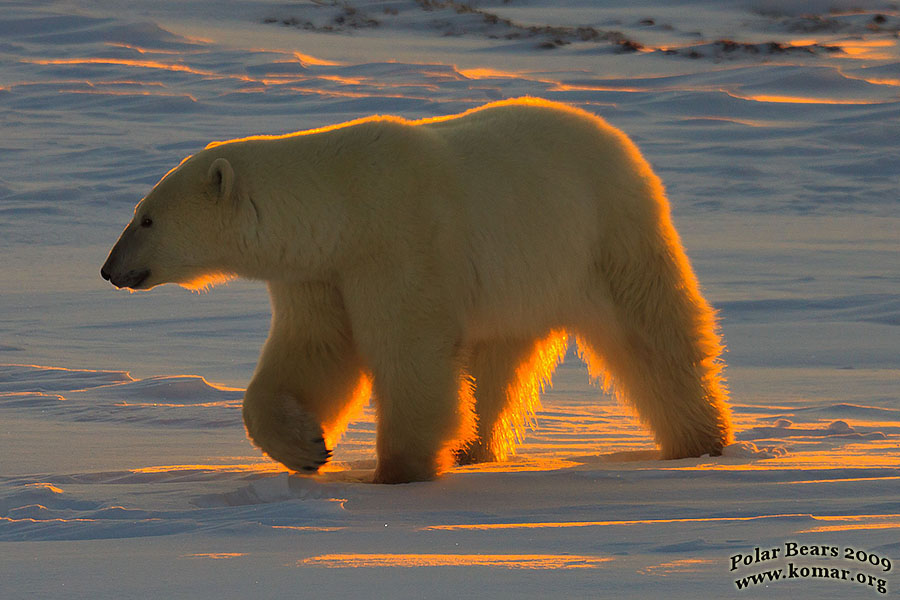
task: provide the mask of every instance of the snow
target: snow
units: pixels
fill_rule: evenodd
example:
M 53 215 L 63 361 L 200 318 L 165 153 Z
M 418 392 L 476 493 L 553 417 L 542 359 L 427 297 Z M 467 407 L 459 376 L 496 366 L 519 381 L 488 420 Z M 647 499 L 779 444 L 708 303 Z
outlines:
M 799 597 L 841 598 L 896 593 L 900 580 L 881 560 L 900 560 L 900 361 L 900 219 L 896 214 L 900 165 L 900 10 L 894 2 L 645 0 L 627 3 L 532 0 L 460 2 L 330 2 L 48 0 L 6 3 L 0 17 L 0 360 L 0 596 L 90 598 L 396 597 L 400 598 Z M 560 367 L 518 455 L 506 463 L 456 468 L 438 481 L 400 486 L 372 486 L 374 423 L 371 407 L 349 427 L 325 473 L 312 478 L 290 475 L 249 445 L 240 422 L 240 401 L 268 328 L 269 305 L 262 285 L 237 281 L 200 295 L 169 287 L 138 295 L 114 291 L 99 276 L 99 266 L 139 198 L 174 164 L 212 140 L 317 127 L 379 112 L 414 118 L 457 112 L 491 100 L 528 94 L 569 102 L 599 114 L 634 138 L 667 185 L 676 223 L 709 299 L 721 313 L 737 437 L 722 456 L 661 462 L 650 438 L 626 409 L 594 388 L 574 354 Z M 735 580 L 790 564 L 850 569 L 850 579 L 801 577 L 736 587 Z M 838 547 L 840 556 L 786 556 L 732 568 L 732 557 L 789 543 Z

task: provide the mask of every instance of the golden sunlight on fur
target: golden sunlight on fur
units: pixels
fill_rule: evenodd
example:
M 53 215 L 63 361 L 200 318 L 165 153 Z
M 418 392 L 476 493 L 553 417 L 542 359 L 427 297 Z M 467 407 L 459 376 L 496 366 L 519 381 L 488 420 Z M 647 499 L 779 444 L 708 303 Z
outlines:
M 205 292 L 218 285 L 224 284 L 236 278 L 232 275 L 217 273 L 208 273 L 180 284 L 183 288 L 196 292 Z
M 337 443 L 351 421 L 356 418 L 370 399 L 372 391 L 372 383 L 370 375 L 364 374 L 360 376 L 358 385 L 352 393 L 350 401 L 338 412 L 322 422 L 323 434 L 327 447 L 333 448 Z
M 540 393 L 552 384 L 552 373 L 564 358 L 568 344 L 568 334 L 564 331 L 553 331 L 548 337 L 535 343 L 528 359 L 516 368 L 514 380 L 507 386 L 508 403 L 500 415 L 499 420 L 489 438 L 492 450 L 496 460 L 504 460 L 515 453 L 516 444 L 524 440 L 526 424 L 534 424 L 534 414 L 540 407 Z

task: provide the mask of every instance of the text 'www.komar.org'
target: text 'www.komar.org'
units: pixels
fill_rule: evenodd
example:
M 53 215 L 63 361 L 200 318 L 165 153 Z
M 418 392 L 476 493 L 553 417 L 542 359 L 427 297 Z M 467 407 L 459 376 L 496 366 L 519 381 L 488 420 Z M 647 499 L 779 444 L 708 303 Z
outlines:
M 730 557 L 730 571 L 734 572 L 744 568 L 783 559 L 811 559 L 820 564 L 797 564 L 792 561 L 781 567 L 758 571 L 741 576 L 733 580 L 737 589 L 742 590 L 779 581 L 802 580 L 812 580 L 840 582 L 867 586 L 881 594 L 888 594 L 888 582 L 885 575 L 892 570 L 892 562 L 888 557 L 864 550 L 850 547 L 824 544 L 814 545 L 805 545 L 794 542 L 786 542 L 781 546 L 766 548 L 757 547 L 747 554 L 735 554 Z M 836 560 L 847 561 L 842 564 L 822 564 L 822 562 Z M 874 570 L 878 575 L 871 574 Z

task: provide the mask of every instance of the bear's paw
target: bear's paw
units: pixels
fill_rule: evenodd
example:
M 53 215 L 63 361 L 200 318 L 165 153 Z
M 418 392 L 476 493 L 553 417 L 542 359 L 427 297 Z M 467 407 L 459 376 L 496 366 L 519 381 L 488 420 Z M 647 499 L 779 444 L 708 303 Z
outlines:
M 266 431 L 259 430 L 250 432 L 253 440 L 268 456 L 288 468 L 299 473 L 312 474 L 331 459 L 332 451 L 327 448 L 322 427 L 315 417 L 301 406 L 292 396 L 285 395 L 278 398 L 282 410 L 278 413 L 281 418 L 268 421 Z

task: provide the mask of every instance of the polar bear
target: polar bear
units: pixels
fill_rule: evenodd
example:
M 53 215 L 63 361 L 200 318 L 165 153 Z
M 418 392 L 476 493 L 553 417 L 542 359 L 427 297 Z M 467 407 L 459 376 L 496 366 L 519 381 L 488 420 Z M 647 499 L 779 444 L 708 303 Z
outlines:
M 498 460 L 509 455 L 572 335 L 593 376 L 613 388 L 652 432 L 664 459 L 717 454 L 732 438 L 714 313 L 703 297 L 671 220 L 663 186 L 630 138 L 595 115 L 534 97 L 491 103 L 460 114 L 413 121 L 380 115 L 314 130 L 212 143 L 167 173 L 141 202 L 100 272 L 113 285 L 142 291 L 169 282 L 197 290 L 236 276 L 267 282 L 273 313 L 270 333 L 244 399 L 243 414 L 248 436 L 271 458 L 298 472 L 316 472 L 328 459 L 347 422 L 373 393 L 377 416 L 375 482 L 391 483 L 430 480 L 453 464 Z

